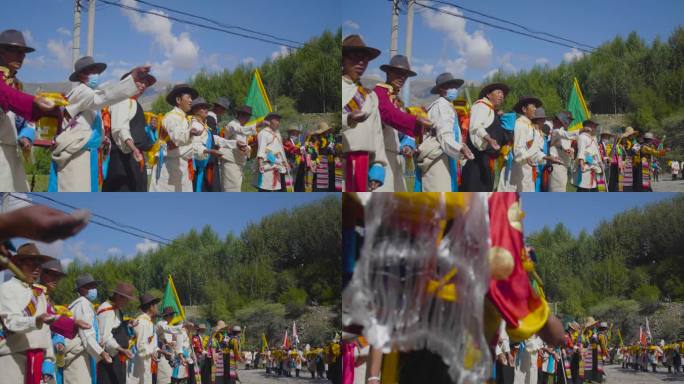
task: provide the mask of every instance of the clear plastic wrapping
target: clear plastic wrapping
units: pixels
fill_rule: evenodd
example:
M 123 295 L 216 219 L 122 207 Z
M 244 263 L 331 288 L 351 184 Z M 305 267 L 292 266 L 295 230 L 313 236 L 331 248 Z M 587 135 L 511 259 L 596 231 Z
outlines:
M 440 355 L 449 369 L 449 373 L 455 383 L 479 383 L 485 381 L 489 373 L 491 362 L 483 328 L 483 310 L 485 294 L 488 286 L 488 256 L 489 242 L 487 204 L 486 194 L 461 194 L 456 200 L 447 194 L 404 194 L 376 193 L 365 200 L 365 239 L 359 260 L 350 283 L 343 293 L 344 324 L 362 325 L 364 336 L 370 344 L 388 353 L 392 348 L 404 351 L 427 349 Z

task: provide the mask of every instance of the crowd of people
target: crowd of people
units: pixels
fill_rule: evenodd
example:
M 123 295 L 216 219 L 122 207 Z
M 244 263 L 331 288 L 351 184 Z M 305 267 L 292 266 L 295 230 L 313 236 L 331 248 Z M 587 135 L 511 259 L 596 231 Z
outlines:
M 611 360 L 619 364 L 625 369 L 632 369 L 636 372 L 649 372 L 653 373 L 666 371 L 658 371 L 659 368 L 667 369 L 667 373 L 677 375 L 684 374 L 682 370 L 682 358 L 681 354 L 684 349 L 684 341 L 679 341 L 666 345 L 664 339 L 659 342 L 654 344 L 649 342 L 647 345 L 639 344 L 635 344 L 614 349 L 614 353 L 611 356 Z
M 108 66 L 87 55 L 76 61 L 69 80 L 76 85 L 66 94 L 40 93 L 35 97 L 22 93 L 23 87 L 17 76 L 27 54 L 34 51 L 26 42 L 21 31 L 7 30 L 0 33 L 0 108 L 0 191 L 26 192 L 30 188 L 24 167 L 23 157 L 30 159 L 31 147 L 38 145 L 47 147 L 52 152 L 48 191 L 170 191 L 174 192 L 201 191 L 241 191 L 247 160 L 254 157 L 253 184 L 261 191 L 338 191 L 342 186 L 341 163 L 333 132 L 326 122 L 320 121 L 315 130 L 304 132 L 297 126 L 288 127 L 285 138 L 280 131 L 281 114 L 273 113 L 263 116 L 253 116 L 251 106 L 244 105 L 233 108 L 234 118 L 228 122 L 223 121 L 231 109 L 231 102 L 225 96 L 209 102 L 188 84 L 176 84 L 164 98 L 173 109 L 168 113 L 158 116 L 143 109 L 139 99 L 147 89 L 156 83 L 149 66 L 137 67 L 112 84 L 101 85 L 101 76 Z
M 367 46 L 359 35 L 350 35 L 342 42 L 342 144 L 345 160 L 345 190 L 350 192 L 377 191 L 407 191 L 406 177 L 414 179 L 413 191 L 434 191 L 438 192 L 473 191 L 533 192 L 537 191 L 564 192 L 570 188 L 579 191 L 650 191 L 659 167 L 655 159 L 666 155 L 662 143 L 651 131 L 643 133 L 631 127 L 602 129 L 598 123 L 590 119 L 583 121 L 579 130 L 567 131 L 576 118 L 568 110 L 547 116 L 543 107 L 543 100 L 533 96 L 521 96 L 513 107 L 513 112 L 505 113 L 501 109 L 510 87 L 502 82 L 483 85 L 471 109 L 459 108 L 466 101 L 458 98 L 458 90 L 465 82 L 449 73 L 439 74 L 430 93 L 439 97 L 427 107 L 407 107 L 398 95 L 409 77 L 416 76 L 405 56 L 397 55 L 379 68 L 386 73 L 386 80 L 377 84 L 372 90 L 364 88 L 360 81 L 370 61 L 380 56 L 380 50 Z

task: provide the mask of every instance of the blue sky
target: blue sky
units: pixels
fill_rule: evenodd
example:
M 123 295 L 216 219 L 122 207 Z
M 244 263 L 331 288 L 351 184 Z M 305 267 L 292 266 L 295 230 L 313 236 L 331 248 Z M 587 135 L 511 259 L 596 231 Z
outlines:
M 201 230 L 207 223 L 223 239 L 229 232 L 238 235 L 247 224 L 257 222 L 263 217 L 274 212 L 322 199 L 328 194 L 317 193 L 273 194 L 244 193 L 232 194 L 219 193 L 187 194 L 180 193 L 156 194 L 131 193 L 125 194 L 77 193 L 65 194 L 46 194 L 50 197 L 64 203 L 86 209 L 125 224 L 133 226 L 172 239 L 193 229 Z M 87 262 L 105 259 L 110 255 L 121 256 L 134 256 L 136 251 L 153 249 L 157 246 L 149 241 L 93 224 L 89 224 L 85 229 L 73 238 L 48 244 L 39 244 L 40 249 L 50 255 L 58 257 L 67 263 L 76 259 Z M 33 202 L 48 205 L 66 211 L 71 210 L 35 196 Z M 20 239 L 15 239 L 14 242 L 17 247 L 24 242 Z
M 266 59 L 286 52 L 283 47 L 203 29 L 150 15 L 142 15 L 97 1 L 94 51 L 96 59 L 108 63 L 105 80 L 120 76 L 135 65 L 153 63 L 153 73 L 161 80 L 180 82 L 186 80 L 203 68 L 209 71 L 219 71 L 225 68 L 231 69 L 242 63 L 260 64 Z M 240 26 L 295 41 L 304 42 L 328 29 L 334 31 L 341 25 L 339 0 L 257 0 L 243 1 L 199 0 L 190 2 L 177 0 L 148 0 L 154 4 L 207 17 L 227 24 Z M 25 0 L 14 2 L 0 14 L 1 29 L 17 29 L 23 31 L 36 51 L 27 55 L 27 60 L 18 77 L 26 82 L 65 82 L 73 67 L 71 63 L 71 33 L 73 25 L 73 0 Z M 87 11 L 82 14 L 81 43 L 81 56 L 86 54 Z M 155 9 L 131 0 L 112 0 L 145 9 Z M 188 20 L 187 16 L 175 15 Z M 87 5 L 87 0 L 81 2 Z
M 672 198 L 676 193 L 596 193 L 592 194 L 572 193 L 522 193 L 522 208 L 525 213 L 524 228 L 526 234 L 542 229 L 545 225 L 551 228 L 561 222 L 576 236 L 583 228 L 590 233 L 597 227 L 601 220 L 609 220 L 618 213 L 636 207 L 642 207 L 646 204 Z
M 440 73 L 448 70 L 458 77 L 479 83 L 490 72 L 499 69 L 510 72 L 530 68 L 537 63 L 556 66 L 564 60 L 569 60 L 580 54 L 567 48 L 521 36 L 444 14 L 435 17 L 433 11 L 416 6 L 412 65 L 419 75 L 433 79 Z M 619 0 L 596 0 L 553 1 L 531 0 L 503 1 L 458 0 L 457 4 L 467 8 L 521 24 L 529 28 L 554 34 L 589 45 L 596 46 L 619 35 L 625 36 L 633 30 L 650 43 L 658 34 L 665 41 L 676 26 L 681 25 L 684 12 L 684 0 L 660 0 L 656 1 L 634 0 L 627 2 Z M 368 45 L 381 49 L 383 53 L 380 57 L 371 62 L 367 73 L 385 78 L 378 68 L 389 60 L 391 13 L 391 2 L 387 0 L 345 0 L 342 9 L 343 34 L 360 33 Z M 400 15 L 399 53 L 404 53 L 406 16 Z M 445 6 L 424 0 L 419 1 L 439 7 Z M 465 16 L 482 17 L 470 13 Z

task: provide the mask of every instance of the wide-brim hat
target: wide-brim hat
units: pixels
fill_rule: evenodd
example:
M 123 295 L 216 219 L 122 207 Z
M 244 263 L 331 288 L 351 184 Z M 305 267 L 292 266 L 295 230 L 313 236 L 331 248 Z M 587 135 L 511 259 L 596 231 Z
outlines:
M 326 122 L 322 121 L 318 123 L 317 128 L 313 133 L 314 134 L 322 134 L 330 130 L 331 130 L 331 128 Z
M 62 265 L 60 261 L 56 259 L 52 259 L 42 264 L 41 268 L 45 271 L 49 271 L 57 274 L 61 276 L 66 276 L 66 274 L 63 269 Z
M 380 70 L 385 72 L 392 71 L 396 71 L 404 73 L 409 77 L 413 77 L 417 75 L 417 73 L 411 70 L 409 61 L 407 57 L 403 55 L 395 55 L 390 60 L 389 64 L 384 64 L 380 66 Z
M 556 120 L 557 118 L 565 128 L 569 127 L 572 122 L 572 120 L 571 116 L 569 116 L 567 111 L 560 111 L 562 112 L 558 112 L 555 116 Z
M 622 135 L 623 138 L 629 137 L 635 134 L 637 134 L 638 136 L 639 132 L 635 130 L 634 129 L 634 128 L 630 126 L 626 127 L 624 132 Z
M 545 115 L 545 111 L 544 108 L 540 107 L 538 108 L 537 108 L 533 117 L 532 120 L 541 119 L 545 119 L 548 117 Z
M 160 314 L 160 317 L 165 317 L 176 314 L 176 312 L 173 308 L 169 307 L 165 307 Z
M 117 294 L 122 296 L 130 300 L 133 300 L 135 295 L 135 288 L 132 284 L 124 282 L 118 282 L 116 286 L 112 291 L 112 294 Z
M 227 327 L 226 323 L 222 320 L 219 320 L 216 325 L 212 330 L 212 333 L 215 333 L 220 331 L 226 328 Z
M 148 73 L 148 74 L 145 75 L 145 82 L 147 83 L 147 87 L 150 87 L 156 83 L 157 81 L 156 77 Z M 121 76 L 120 80 L 122 80 L 133 73 L 130 71 Z
M 595 326 L 598 322 L 591 316 L 590 316 L 586 318 L 584 324 L 584 328 L 589 328 Z
M 522 108 L 527 105 L 532 104 L 533 104 L 538 108 L 542 106 L 543 104 L 541 100 L 533 96 L 521 96 L 518 102 L 514 105 L 513 110 L 518 113 L 522 115 Z
M 264 120 L 268 121 L 272 119 L 278 119 L 278 120 L 282 119 L 282 116 L 280 114 L 273 112 L 271 112 L 265 116 Z
M 480 91 L 478 99 L 479 98 L 483 98 L 488 94 L 493 91 L 498 89 L 502 91 L 504 94 L 504 96 L 508 94 L 510 90 L 509 86 L 503 83 L 492 83 L 485 85 Z
M 651 140 L 655 139 L 655 137 L 653 133 L 651 132 L 646 132 L 643 137 L 645 139 L 651 139 Z
M 369 57 L 369 61 L 375 59 L 380 55 L 381 51 L 375 48 L 367 46 L 363 40 L 360 36 L 356 34 L 352 34 L 343 39 L 342 46 L 342 55 L 344 56 L 349 53 L 356 52 L 362 52 L 366 53 Z
M 608 323 L 606 322 L 600 322 L 599 327 L 599 328 L 604 329 L 608 329 Z
M 80 73 L 88 69 L 96 69 L 97 73 L 102 73 L 108 66 L 104 63 L 95 62 L 91 56 L 85 56 L 78 59 L 75 63 L 74 68 L 74 72 L 69 76 L 69 80 L 73 82 L 79 82 L 78 76 Z
M 208 109 L 212 106 L 201 96 L 194 99 L 193 100 L 191 104 L 191 108 L 190 110 L 191 112 L 197 108 L 203 107 L 207 109 Z
M 231 104 L 228 98 L 224 97 L 218 97 L 213 103 L 213 105 L 217 105 L 225 109 L 226 110 L 228 110 Z
M 232 327 L 232 332 L 242 332 L 242 330 L 240 326 L 238 325 L 236 325 Z
M 252 109 L 250 106 L 246 105 L 242 105 L 235 109 L 235 113 L 236 115 L 241 114 L 243 114 L 251 116 L 252 114 Z
M 452 74 L 447 72 L 441 74 L 436 78 L 435 85 L 430 92 L 432 94 L 438 94 L 440 89 L 451 88 L 458 88 L 462 86 L 465 80 L 461 79 L 454 78 Z
M 188 84 L 176 84 L 167 95 L 165 99 L 169 104 L 175 107 L 176 105 L 175 99 L 179 95 L 186 94 L 190 94 L 193 100 L 199 96 L 198 92 Z
M 598 127 L 599 125 L 598 123 L 593 120 L 589 119 L 585 120 L 584 120 L 582 125 L 585 127 L 589 126 Z
M 300 133 L 303 131 L 298 127 L 300 126 L 293 125 L 288 128 L 287 128 L 286 132 L 296 132 Z
M 97 285 L 101 284 L 101 280 L 95 280 L 91 274 L 89 273 L 85 273 L 85 274 L 78 276 L 76 280 L 76 290 L 77 290 L 84 286 L 92 284 L 97 284 Z
M 16 254 L 12 257 L 11 261 L 15 263 L 18 261 L 30 259 L 35 259 L 40 261 L 43 263 L 53 260 L 57 260 L 55 258 L 47 255 L 42 254 L 38 249 L 35 243 L 25 243 L 17 249 Z
M 197 325 L 197 328 L 201 330 L 206 330 L 207 328 L 207 326 L 203 323 L 201 323 Z
M 142 307 L 148 305 L 152 305 L 160 302 L 162 300 L 148 293 L 146 293 L 139 297 L 140 307 Z
M 35 52 L 35 49 L 27 46 L 23 35 L 20 31 L 12 29 L 9 30 L 6 30 L 0 33 L 0 46 L 4 46 L 17 48 L 21 49 L 25 53 Z

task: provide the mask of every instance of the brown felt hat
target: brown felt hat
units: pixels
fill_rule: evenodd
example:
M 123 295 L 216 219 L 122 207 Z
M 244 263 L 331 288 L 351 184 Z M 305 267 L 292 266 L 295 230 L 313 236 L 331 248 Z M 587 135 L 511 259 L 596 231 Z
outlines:
M 481 90 L 479 94 L 479 99 L 483 98 L 488 94 L 495 90 L 499 89 L 500 90 L 504 93 L 504 96 L 508 94 L 510 89 L 506 84 L 502 83 L 492 83 L 485 85 Z
M 348 36 L 343 40 L 342 45 L 342 55 L 344 56 L 349 53 L 356 52 L 362 52 L 366 53 L 369 57 L 369 61 L 375 59 L 380 55 L 381 51 L 375 48 L 367 46 L 360 36 L 356 34 L 353 34 Z
M 380 66 L 380 70 L 385 72 L 392 71 L 396 71 L 405 73 L 409 77 L 413 77 L 417 75 L 417 73 L 411 70 L 409 61 L 407 57 L 403 55 L 394 55 L 391 59 L 389 64 L 385 64 Z
M 36 259 L 40 260 L 44 263 L 56 259 L 52 257 L 42 254 L 38 249 L 35 243 L 25 243 L 17 249 L 16 254 L 11 258 L 12 262 L 17 263 L 18 261 L 30 259 Z
M 540 99 L 537 98 L 533 96 L 521 96 L 518 102 L 514 105 L 513 110 L 518 113 L 522 115 L 522 108 L 530 104 L 534 104 L 537 108 L 541 107 L 543 104 Z
M 194 99 L 198 97 L 198 92 L 188 84 L 176 84 L 165 98 L 167 102 L 171 105 L 175 107 L 176 103 L 175 98 L 183 94 L 190 94 L 191 98 Z

